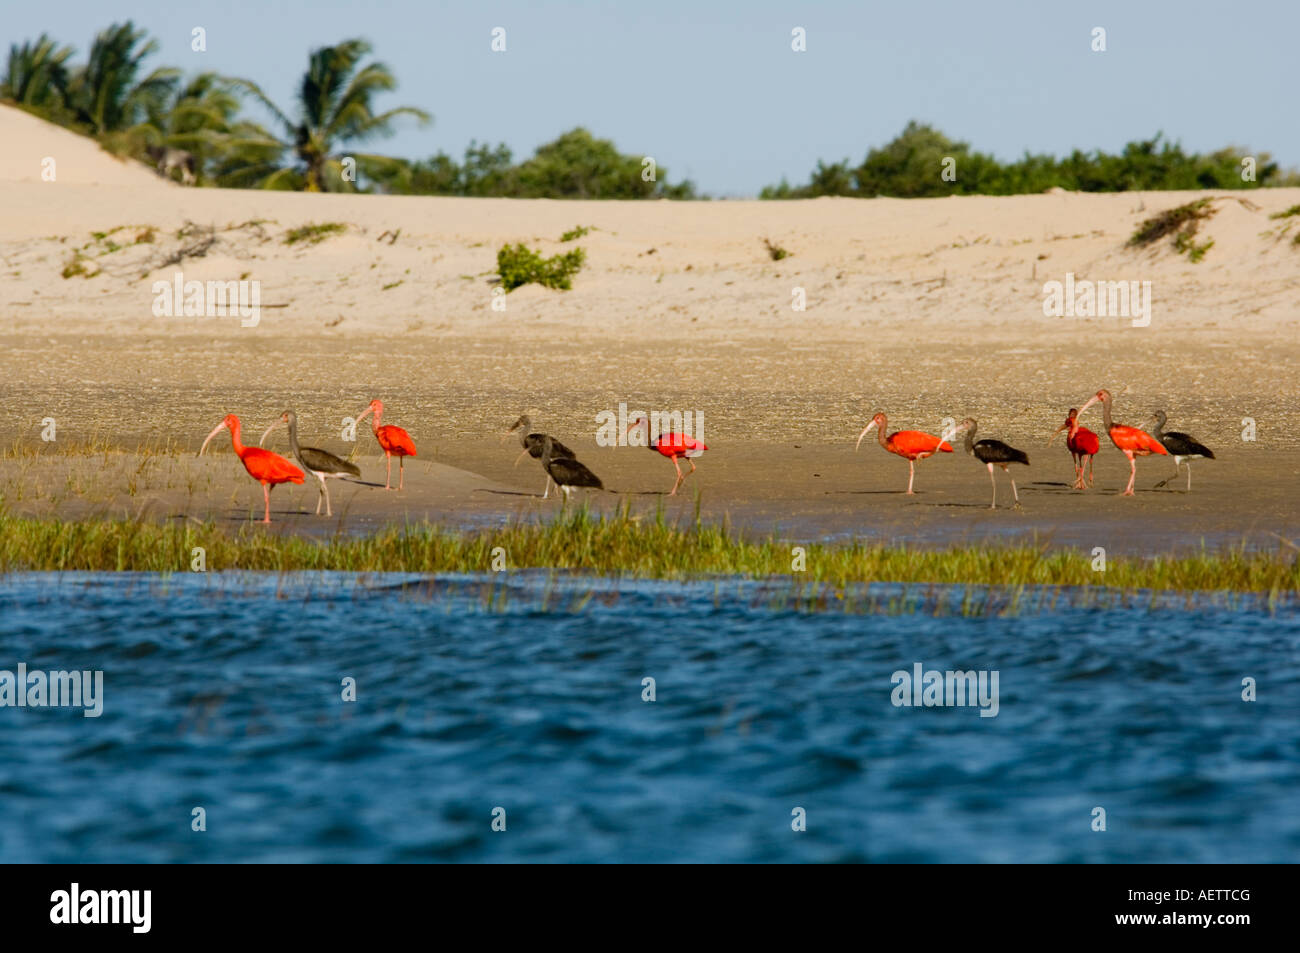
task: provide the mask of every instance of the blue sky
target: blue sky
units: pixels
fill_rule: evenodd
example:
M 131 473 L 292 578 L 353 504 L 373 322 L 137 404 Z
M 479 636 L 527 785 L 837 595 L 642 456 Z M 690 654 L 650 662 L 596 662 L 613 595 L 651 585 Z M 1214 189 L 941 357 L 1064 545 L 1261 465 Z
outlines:
M 1270 0 L 1248 6 L 1189 0 L 1066 2 L 1059 0 L 747 2 L 577 2 L 573 0 L 441 3 L 424 0 L 48 0 L 38 3 L 4 0 L 0 44 L 7 45 L 48 32 L 84 55 L 95 32 L 112 22 L 131 18 L 159 40 L 162 50 L 152 63 L 245 76 L 259 82 L 276 102 L 289 107 L 310 48 L 361 35 L 397 76 L 399 88 L 378 105 L 419 105 L 436 117 L 426 128 L 408 124 L 376 150 L 420 158 L 442 149 L 458 158 L 470 140 L 507 143 L 519 158 L 577 124 L 615 142 L 623 152 L 653 156 L 675 182 L 687 176 L 716 196 L 750 195 L 782 178 L 803 182 L 818 159 L 859 161 L 869 147 L 887 142 L 915 117 L 1004 160 L 1030 151 L 1062 154 L 1076 147 L 1112 149 L 1160 130 L 1194 151 L 1237 145 L 1268 151 L 1285 167 L 1300 167 L 1300 111 L 1296 104 L 1296 39 L 1300 34 L 1300 1 Z M 1097 26 L 1107 29 L 1107 52 L 1092 53 L 1090 33 Z M 207 53 L 190 51 L 191 28 L 207 30 Z M 791 51 L 791 28 L 807 30 L 807 53 Z M 491 30 L 506 28 L 507 52 L 490 51 Z

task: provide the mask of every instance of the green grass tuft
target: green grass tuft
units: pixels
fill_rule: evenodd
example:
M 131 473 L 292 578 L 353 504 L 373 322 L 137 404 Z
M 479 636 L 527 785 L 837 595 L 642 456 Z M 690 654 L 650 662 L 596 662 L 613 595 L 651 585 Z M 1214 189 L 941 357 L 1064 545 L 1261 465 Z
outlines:
M 1162 212 L 1143 221 L 1127 242 L 1128 247 L 1146 247 L 1169 235 L 1174 235 L 1174 247 L 1178 253 L 1187 253 L 1191 262 L 1199 262 L 1213 244 L 1212 240 L 1198 246 L 1194 239 L 1201 222 L 1213 216 L 1217 210 L 1207 197 Z
M 287 231 L 284 240 L 284 244 L 289 245 L 305 242 L 314 245 L 329 237 L 346 231 L 347 226 L 343 223 L 331 222 L 324 223 L 311 223 Z

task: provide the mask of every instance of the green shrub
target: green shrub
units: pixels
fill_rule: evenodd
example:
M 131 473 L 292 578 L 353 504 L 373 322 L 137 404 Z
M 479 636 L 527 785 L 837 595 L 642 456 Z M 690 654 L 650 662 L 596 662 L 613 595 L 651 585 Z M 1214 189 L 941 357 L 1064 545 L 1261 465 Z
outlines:
M 585 251 L 581 248 L 576 248 L 568 252 L 545 259 L 537 252 L 520 243 L 501 247 L 497 255 L 498 272 L 502 285 L 507 292 L 528 283 L 536 283 L 548 288 L 571 290 L 571 277 L 580 270 L 585 261 Z
M 576 227 L 562 234 L 560 241 L 565 242 L 571 241 L 584 236 L 588 234 L 592 229 L 584 226 L 574 226 Z

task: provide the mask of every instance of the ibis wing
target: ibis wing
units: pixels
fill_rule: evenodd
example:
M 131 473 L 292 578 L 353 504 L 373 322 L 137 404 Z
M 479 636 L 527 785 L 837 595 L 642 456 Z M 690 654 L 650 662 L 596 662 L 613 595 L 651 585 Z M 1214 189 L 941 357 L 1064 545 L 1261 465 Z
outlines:
M 360 476 L 360 469 L 356 465 L 318 448 L 305 447 L 300 449 L 300 461 L 304 466 L 313 471 L 328 474 L 348 474 L 354 476 Z
M 1213 452 L 1186 434 L 1179 432 L 1165 432 L 1162 437 L 1162 443 L 1169 453 L 1179 456 L 1199 456 L 1210 459 L 1215 459 Z

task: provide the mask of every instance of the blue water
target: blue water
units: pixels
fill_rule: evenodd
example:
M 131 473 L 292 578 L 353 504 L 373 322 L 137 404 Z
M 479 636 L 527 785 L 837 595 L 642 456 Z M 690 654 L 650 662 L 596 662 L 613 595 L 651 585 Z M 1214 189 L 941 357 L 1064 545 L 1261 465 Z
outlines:
M 1071 606 L 1070 594 L 1046 593 L 1019 605 L 957 591 L 874 585 L 855 602 L 828 594 L 826 611 L 806 612 L 781 587 L 732 580 L 640 582 L 518 573 L 436 577 L 328 574 L 171 576 L 89 574 L 0 576 L 0 669 L 102 669 L 105 712 L 95 719 L 70 709 L 0 707 L 0 862 L 288 861 L 805 861 L 1288 862 L 1300 858 L 1300 609 L 1244 601 L 1115 599 L 1109 605 Z M 976 707 L 894 707 L 890 674 L 920 661 L 925 668 L 999 671 L 999 714 L 981 718 Z M 1257 679 L 1258 701 L 1241 701 L 1242 678 Z M 356 678 L 357 701 L 340 700 L 343 678 Z M 793 809 L 806 811 L 807 831 L 791 831 Z M 1106 831 L 1092 831 L 1093 808 L 1106 809 Z M 656 679 L 656 701 L 642 701 L 644 677 Z M 207 830 L 191 830 L 192 809 L 202 806 Z M 505 808 L 506 831 L 491 830 L 495 807 Z

